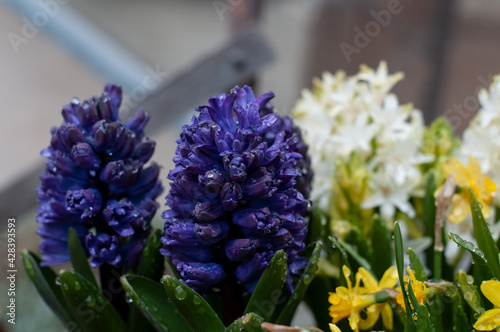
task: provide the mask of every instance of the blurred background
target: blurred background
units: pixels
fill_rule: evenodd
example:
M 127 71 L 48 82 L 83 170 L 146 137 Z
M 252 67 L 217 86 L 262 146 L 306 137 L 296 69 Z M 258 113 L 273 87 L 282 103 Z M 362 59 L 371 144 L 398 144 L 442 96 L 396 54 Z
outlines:
M 100 94 L 105 83 L 114 82 L 123 85 L 126 96 L 122 116 L 127 119 L 141 105 L 152 113 L 148 134 L 158 144 L 154 159 L 163 166 L 161 178 L 166 179 L 181 126 L 194 114 L 193 108 L 205 103 L 210 96 L 225 92 L 235 85 L 252 84 L 257 94 L 271 90 L 277 94 L 274 103 L 279 114 L 289 113 L 303 88 L 311 88 L 311 79 L 325 71 L 343 70 L 353 75 L 362 63 L 376 67 L 381 60 L 387 60 L 390 72 L 403 71 L 406 78 L 393 89 L 402 103 L 410 102 L 423 111 L 427 123 L 439 115 L 446 115 L 460 134 L 479 107 L 477 92 L 490 84 L 493 76 L 500 72 L 500 2 L 493 0 L 418 0 L 361 1 L 347 0 L 183 0 L 86 0 L 0 0 L 0 98 L 2 102 L 0 128 L 0 234 L 0 277 L 1 331 L 63 331 L 61 327 L 26 280 L 18 259 L 16 326 L 6 323 L 5 305 L 8 299 L 5 284 L 6 259 L 5 226 L 8 218 L 16 218 L 17 249 L 28 248 L 36 252 L 39 240 L 35 233 L 36 197 L 34 193 L 44 161 L 39 152 L 50 144 L 50 128 L 61 124 L 60 108 L 74 97 L 84 99 Z M 297 320 L 297 324 L 313 324 L 304 309 Z M 157 217 L 154 224 L 161 228 L 162 221 Z

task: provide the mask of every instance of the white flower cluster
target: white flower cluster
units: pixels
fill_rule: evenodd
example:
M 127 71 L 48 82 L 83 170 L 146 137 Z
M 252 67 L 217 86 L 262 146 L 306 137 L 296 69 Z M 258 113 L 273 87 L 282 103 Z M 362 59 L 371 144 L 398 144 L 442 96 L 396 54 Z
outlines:
M 500 184 L 500 75 L 497 75 L 488 90 L 483 89 L 479 92 L 478 96 L 481 107 L 477 114 L 463 134 L 463 142 L 461 147 L 458 152 L 458 156 L 462 162 L 466 163 L 470 155 L 476 158 L 480 165 L 482 172 L 498 184 Z
M 466 164 L 470 156 L 474 157 L 480 165 L 482 174 L 490 177 L 500 187 L 500 75 L 496 75 L 488 90 L 483 89 L 479 92 L 478 97 L 481 107 L 463 134 L 462 144 L 456 153 L 457 157 L 465 164 Z M 458 224 L 447 223 L 447 231 L 455 233 L 464 239 L 475 244 L 477 243 L 473 233 L 473 226 L 471 214 L 464 221 Z M 445 249 L 447 262 L 452 265 L 460 256 L 460 249 L 450 240 Z M 493 222 L 499 218 L 493 212 L 487 220 L 490 225 L 490 231 L 495 240 L 500 236 L 500 223 Z M 467 269 L 470 264 L 470 260 L 462 260 L 458 268 Z M 491 203 L 500 206 L 500 195 L 497 195 Z
M 370 175 L 368 179 L 370 193 L 360 206 L 364 209 L 379 207 L 382 215 L 392 220 L 397 208 L 412 218 L 416 213 L 409 201 L 409 197 L 418 195 L 422 180 L 421 172 L 417 165 L 424 162 L 432 161 L 432 157 L 419 153 L 424 129 L 421 112 L 409 104 L 400 105 L 397 96 L 389 92 L 393 86 L 404 77 L 401 72 L 389 76 L 386 63 L 382 61 L 376 70 L 362 65 L 358 74 L 350 76 L 339 70 L 335 75 L 324 73 L 322 79 L 313 79 L 313 90 L 304 90 L 300 99 L 293 110 L 295 121 L 302 129 L 312 160 L 312 168 L 315 173 L 311 198 L 323 212 L 328 212 L 334 186 L 335 160 L 340 157 L 346 163 L 354 151 L 363 158 Z

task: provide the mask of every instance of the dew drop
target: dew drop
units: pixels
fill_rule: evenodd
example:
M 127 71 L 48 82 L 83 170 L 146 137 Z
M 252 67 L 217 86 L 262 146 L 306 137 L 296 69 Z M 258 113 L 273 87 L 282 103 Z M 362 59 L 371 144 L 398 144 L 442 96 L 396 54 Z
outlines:
M 182 300 L 181 301 L 185 299 L 187 294 L 186 292 L 181 285 L 180 285 L 176 287 L 174 291 L 175 296 L 178 300 Z
M 93 307 L 94 306 L 96 302 L 94 298 L 89 295 L 85 300 L 86 303 L 89 307 Z
M 196 305 L 200 305 L 202 301 L 201 297 L 197 295 L 194 295 L 193 299 L 193 303 Z

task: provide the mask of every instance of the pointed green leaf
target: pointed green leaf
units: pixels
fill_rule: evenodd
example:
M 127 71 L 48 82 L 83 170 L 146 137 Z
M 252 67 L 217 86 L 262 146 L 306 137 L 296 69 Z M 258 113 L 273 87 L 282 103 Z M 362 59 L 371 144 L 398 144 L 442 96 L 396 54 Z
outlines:
M 30 279 L 43 299 L 46 303 L 65 326 L 70 327 L 70 326 L 77 327 L 78 325 L 71 310 L 66 303 L 60 287 L 56 285 L 56 280 L 57 276 L 50 267 L 41 267 L 40 264 L 41 260 L 34 254 L 26 250 L 22 250 L 20 254 L 22 261 Z
M 475 313 L 480 314 L 485 313 L 481 302 L 481 297 L 478 290 L 474 284 L 474 278 L 471 276 L 466 274 L 464 270 L 459 270 L 455 275 L 455 279 L 464 299 L 467 303 L 472 309 Z
M 348 255 L 352 257 L 360 266 L 364 268 L 373 275 L 375 275 L 372 270 L 372 268 L 370 264 L 367 260 L 357 253 L 357 251 L 349 244 L 340 238 L 338 238 L 330 237 L 331 241 L 336 245 L 342 247 Z
M 463 239 L 458 235 L 453 233 L 449 233 L 449 238 L 455 242 L 458 246 L 470 252 L 474 263 L 473 268 L 474 274 L 478 279 L 479 282 L 483 280 L 491 279 L 492 276 L 491 271 L 486 261 L 484 253 L 478 248 L 474 246 L 474 244 L 468 241 Z
M 195 332 L 211 331 L 216 332 L 221 332 L 225 330 L 225 327 L 214 310 L 210 306 L 203 297 L 186 285 L 174 277 L 167 275 L 163 277 L 163 286 L 167 295 L 177 309 L 189 324 Z
M 371 240 L 373 248 L 373 259 L 372 266 L 376 276 L 379 280 L 388 268 L 392 265 L 393 255 L 391 243 L 391 234 L 387 229 L 385 225 L 385 221 L 378 217 L 373 220 L 371 234 Z
M 417 318 L 416 327 L 417 331 L 431 331 L 431 325 L 428 311 L 425 305 L 421 305 L 418 307 L 417 314 Z
M 286 325 L 290 325 L 291 321 L 298 306 L 305 294 L 311 282 L 314 278 L 315 273 L 318 268 L 318 262 L 322 247 L 322 242 L 318 241 L 312 245 L 312 251 L 308 259 L 308 263 L 295 288 L 293 294 L 290 298 L 286 303 L 284 307 L 279 314 L 278 319 L 274 322 L 277 324 Z M 309 247 L 305 250 L 308 251 Z
M 118 313 L 107 299 L 95 285 L 78 273 L 73 271 L 61 270 L 59 275 L 62 292 L 67 304 L 72 310 L 83 331 L 94 332 L 123 332 L 129 330 Z
M 454 241 L 458 246 L 463 248 L 471 253 L 476 262 L 486 265 L 487 264 L 484 253 L 472 243 L 462 238 L 457 234 L 449 232 L 451 233 L 448 234 L 450 239 Z
M 416 252 L 411 248 L 409 248 L 408 251 L 410 262 L 410 268 L 414 271 L 415 277 L 418 280 L 423 282 L 428 281 L 428 279 L 426 275 L 425 270 Z
M 329 245 L 325 246 L 326 251 L 331 254 L 336 252 L 338 253 L 339 269 L 340 270 L 339 277 L 340 284 L 343 286 L 347 286 L 347 283 L 344 275 L 342 272 L 342 268 L 344 265 L 346 266 L 352 271 L 348 257 L 348 255 L 344 248 L 338 243 L 337 237 L 333 236 L 329 236 L 328 240 L 330 241 Z
M 268 266 L 261 277 L 245 309 L 245 314 L 253 312 L 259 315 L 266 321 L 270 321 L 277 305 L 285 300 L 282 296 L 284 283 L 285 283 L 288 270 L 287 265 L 287 258 L 286 253 L 282 250 L 280 250 L 275 253 Z
M 166 295 L 163 290 L 163 286 L 159 283 L 142 276 L 130 275 L 121 276 L 121 282 L 125 290 L 138 310 L 143 314 L 157 331 L 164 332 L 170 331 L 175 332 L 193 331 L 193 330 Z
M 368 264 L 372 259 L 373 253 L 373 249 L 370 245 L 363 231 L 359 227 L 355 226 L 351 226 L 350 230 L 344 238 L 341 239 L 352 247 L 359 257 L 364 258 Z
M 327 308 L 328 304 L 329 291 L 333 292 L 335 289 L 332 278 L 317 276 L 312 282 L 307 292 L 305 297 L 305 301 L 314 316 L 316 322 L 316 326 L 320 328 L 325 331 L 329 330 L 328 324 L 331 323 L 331 317 L 329 316 Z
M 155 281 L 160 287 L 160 294 L 165 295 L 159 282 L 159 281 L 163 275 L 164 267 L 164 259 L 159 250 L 161 246 L 161 237 L 163 234 L 163 230 L 154 230 L 149 236 L 142 252 L 137 270 L 137 274 Z M 130 311 L 128 319 L 131 327 L 131 331 L 148 331 L 153 329 L 144 313 L 140 313 L 140 308 L 133 306 Z
M 261 327 L 261 325 L 264 321 L 264 319 L 258 315 L 254 313 L 249 313 L 240 318 L 232 323 L 232 324 L 228 326 L 225 332 L 254 332 L 265 331 Z
M 418 309 L 420 306 L 420 305 L 414 293 L 413 287 L 412 284 L 412 280 L 409 280 L 407 283 L 407 290 L 409 299 L 411 304 L 414 309 L 413 311 L 418 313 Z
M 404 259 L 403 242 L 400 227 L 398 222 L 395 222 L 394 227 L 394 234 L 395 250 L 396 264 L 398 272 L 399 281 L 402 288 L 402 292 L 405 306 L 406 310 L 406 318 L 405 331 L 415 331 L 415 324 L 412 318 L 412 312 L 407 292 L 405 291 L 404 272 Z M 410 289 L 410 286 L 407 287 Z
M 137 272 L 140 275 L 156 281 L 159 281 L 163 275 L 164 265 L 164 260 L 159 250 L 161 246 L 161 238 L 163 234 L 162 230 L 157 229 L 150 234 L 142 252 L 142 253 L 138 267 Z
M 492 273 L 495 278 L 500 279 L 500 265 L 498 259 L 500 253 L 492 237 L 487 224 L 485 220 L 480 207 L 470 188 L 468 188 L 469 192 L 469 198 L 471 211 L 472 213 L 474 234 L 476 238 L 479 248 L 484 254 L 485 258 Z
M 454 332 L 467 332 L 471 331 L 471 326 L 469 322 L 468 318 L 462 306 L 460 305 L 456 305 L 453 309 L 453 320 Z
M 93 274 L 86 255 L 82 246 L 80 240 L 76 231 L 74 228 L 70 228 L 68 234 L 68 248 L 70 256 L 72 266 L 76 272 L 77 272 L 97 287 L 97 283 Z

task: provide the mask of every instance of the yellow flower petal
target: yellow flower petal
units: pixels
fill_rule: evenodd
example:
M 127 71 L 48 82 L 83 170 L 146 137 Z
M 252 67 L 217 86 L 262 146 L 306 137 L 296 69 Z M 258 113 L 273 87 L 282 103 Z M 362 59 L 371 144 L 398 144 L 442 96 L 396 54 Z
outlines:
M 398 274 L 397 269 L 395 266 L 391 266 L 391 267 L 387 269 L 381 279 L 379 284 L 380 288 L 394 288 L 398 281 Z
M 443 166 L 444 171 L 446 175 L 447 176 L 452 173 L 454 174 L 454 177 L 457 185 L 461 186 L 465 186 L 467 184 L 468 180 L 467 171 L 463 164 L 457 159 L 455 158 L 451 158 L 447 160 Z
M 488 218 L 490 214 L 490 210 L 489 205 L 484 202 L 480 202 L 482 206 L 482 210 L 481 208 L 484 218 Z
M 461 195 L 455 195 L 452 199 L 451 207 L 450 211 L 447 216 L 447 220 L 452 223 L 460 223 L 466 218 L 470 211 L 470 209 L 468 201 Z
M 488 177 L 483 178 L 483 184 L 485 192 L 483 195 L 483 199 L 486 203 L 490 204 L 492 199 L 496 196 L 497 188 L 496 183 Z
M 331 324 L 331 322 L 329 325 L 331 332 L 342 332 L 335 324 Z
M 492 280 L 486 280 L 488 281 L 483 281 L 481 285 L 481 291 L 486 298 L 497 307 L 500 307 L 500 281 Z
M 469 181 L 478 182 L 481 180 L 481 175 L 482 175 L 480 166 L 478 162 L 474 157 L 470 156 L 469 157 L 468 163 L 467 165 L 467 169 L 469 177 Z
M 362 267 L 361 266 L 358 270 L 357 274 L 359 274 L 362 281 L 363 281 L 364 287 L 363 287 L 366 292 L 367 293 L 374 292 L 379 290 L 379 287 L 377 282 L 373 276 L 367 270 Z
M 356 332 L 360 331 L 359 330 L 359 326 L 358 326 L 360 318 L 359 312 L 353 312 L 349 317 L 349 324 L 352 330 Z
M 485 313 L 481 315 L 474 325 L 474 329 L 482 331 L 490 331 L 500 326 L 500 309 L 492 309 L 485 312 Z
M 359 324 L 359 328 L 363 330 L 366 330 L 371 328 L 376 323 L 378 319 L 380 314 L 380 310 L 377 306 L 377 304 L 376 304 L 369 306 L 365 311 L 367 315 L 365 319 L 360 318 Z
M 385 303 L 382 307 L 381 310 L 382 321 L 385 327 L 389 330 L 393 330 L 393 312 L 391 307 L 389 303 Z
M 329 309 L 329 313 L 332 318 L 332 322 L 335 323 L 349 316 L 351 313 L 352 306 L 350 302 L 345 298 L 333 293 L 329 296 L 329 301 L 331 305 Z

